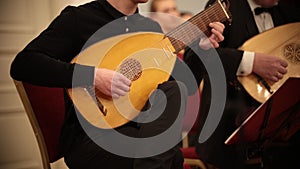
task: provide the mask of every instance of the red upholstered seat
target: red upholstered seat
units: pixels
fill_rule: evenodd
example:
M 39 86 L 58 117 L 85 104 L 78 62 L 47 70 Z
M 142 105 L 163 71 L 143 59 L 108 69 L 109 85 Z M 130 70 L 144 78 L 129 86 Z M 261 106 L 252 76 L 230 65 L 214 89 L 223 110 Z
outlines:
M 195 147 L 190 147 L 188 139 L 188 135 L 197 133 L 198 129 L 198 114 L 201 98 L 201 85 L 200 85 L 198 93 L 196 93 L 193 95 L 188 97 L 188 102 L 185 117 L 183 121 L 183 138 L 181 151 L 183 155 L 184 159 L 184 164 L 187 164 L 191 166 L 195 166 L 202 169 L 206 169 L 206 168 L 205 164 L 201 161 L 199 157 L 196 153 Z M 192 125 L 194 126 L 189 126 Z
M 43 134 L 47 149 L 50 163 L 53 162 L 60 158 L 61 158 L 59 150 L 59 140 L 61 128 L 63 123 L 65 107 L 64 106 L 64 93 L 62 88 L 50 88 L 31 85 L 27 83 L 23 83 L 25 89 L 34 112 L 40 128 Z
M 199 159 L 199 157 L 196 152 L 195 147 L 188 147 L 186 148 L 181 148 L 182 153 L 184 157 L 184 158 Z
M 60 153 L 59 144 L 59 140 L 64 119 L 65 106 L 64 105 L 64 89 L 60 88 L 52 88 L 37 86 L 17 81 L 14 81 L 16 85 L 19 94 L 22 101 L 31 124 L 35 134 L 40 149 L 43 162 L 44 168 L 50 168 L 50 163 L 56 161 L 62 157 Z
M 190 165 L 188 164 L 184 164 L 184 169 L 191 169 Z

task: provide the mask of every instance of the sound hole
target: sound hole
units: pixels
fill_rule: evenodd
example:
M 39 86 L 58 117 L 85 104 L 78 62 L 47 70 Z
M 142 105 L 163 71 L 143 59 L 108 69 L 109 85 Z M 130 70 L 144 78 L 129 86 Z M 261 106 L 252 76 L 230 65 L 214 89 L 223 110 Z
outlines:
M 286 45 L 284 49 L 284 55 L 287 59 L 293 63 L 300 63 L 300 44 L 295 43 L 291 43 L 291 44 Z
M 118 72 L 122 74 L 126 77 L 132 81 L 134 81 L 136 80 L 141 76 L 142 72 L 142 67 L 140 63 L 140 62 L 135 59 L 131 58 L 127 58 L 129 59 L 124 60 L 120 66 L 119 70 Z

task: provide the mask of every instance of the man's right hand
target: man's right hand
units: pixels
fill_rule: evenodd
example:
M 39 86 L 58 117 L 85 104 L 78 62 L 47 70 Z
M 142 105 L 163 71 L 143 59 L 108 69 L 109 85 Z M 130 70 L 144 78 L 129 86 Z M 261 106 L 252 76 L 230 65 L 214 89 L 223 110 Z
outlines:
M 267 81 L 276 82 L 283 78 L 283 75 L 287 73 L 287 69 L 288 63 L 278 57 L 268 55 L 260 53 L 255 53 L 253 67 L 253 72 L 260 76 Z
M 123 96 L 128 92 L 129 92 L 131 84 L 131 80 L 130 80 L 123 75 L 115 71 L 107 69 L 101 69 L 95 68 L 94 84 L 96 88 L 104 94 L 108 96 L 110 96 L 114 98 L 120 98 L 118 97 Z

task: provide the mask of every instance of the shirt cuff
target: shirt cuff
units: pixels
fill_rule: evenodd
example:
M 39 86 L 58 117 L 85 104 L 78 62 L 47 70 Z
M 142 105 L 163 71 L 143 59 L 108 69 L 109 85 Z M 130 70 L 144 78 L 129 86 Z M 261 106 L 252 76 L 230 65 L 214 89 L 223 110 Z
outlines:
M 239 76 L 245 76 L 249 75 L 252 71 L 253 67 L 254 57 L 255 53 L 253 52 L 244 51 L 243 57 L 237 71 L 236 75 Z

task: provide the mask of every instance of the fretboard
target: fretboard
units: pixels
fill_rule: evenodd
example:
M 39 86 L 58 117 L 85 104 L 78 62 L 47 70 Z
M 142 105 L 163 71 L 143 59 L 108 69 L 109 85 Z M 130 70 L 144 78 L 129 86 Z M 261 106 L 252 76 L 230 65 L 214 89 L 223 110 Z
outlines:
M 188 45 L 195 41 L 197 38 L 201 37 L 205 34 L 208 37 L 210 34 L 210 30 L 209 23 L 218 21 L 221 22 L 229 21 L 231 18 L 231 16 L 229 12 L 223 5 L 220 1 L 217 1 L 209 7 L 203 11 L 197 14 L 170 32 L 166 34 L 166 37 L 170 40 L 172 44 L 175 49 L 176 53 L 183 49 Z

